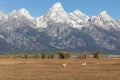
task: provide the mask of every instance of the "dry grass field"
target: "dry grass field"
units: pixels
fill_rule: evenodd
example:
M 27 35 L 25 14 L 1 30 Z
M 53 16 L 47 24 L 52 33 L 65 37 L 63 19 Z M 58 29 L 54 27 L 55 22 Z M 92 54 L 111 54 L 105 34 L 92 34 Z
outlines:
M 0 80 L 120 80 L 120 58 L 118 59 L 112 59 L 109 58 L 105 59 L 88 59 L 86 60 L 87 64 L 87 66 L 81 66 L 81 63 L 85 61 L 84 60 L 78 59 L 0 59 Z M 61 65 L 64 63 L 67 63 L 67 66 L 65 68 Z

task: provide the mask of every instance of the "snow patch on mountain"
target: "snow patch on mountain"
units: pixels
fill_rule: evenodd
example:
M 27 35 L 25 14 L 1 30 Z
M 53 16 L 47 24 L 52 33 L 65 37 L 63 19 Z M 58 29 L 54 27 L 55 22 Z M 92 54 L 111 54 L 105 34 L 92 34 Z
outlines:
M 67 24 L 72 27 L 80 29 L 85 25 L 86 25 L 87 22 L 90 17 L 86 15 L 79 10 L 76 10 L 72 12 L 67 13 L 64 9 L 60 2 L 58 2 L 54 4 L 46 14 L 38 18 L 37 19 L 37 25 L 40 27 L 46 28 L 48 25 L 47 23 L 50 21 L 52 21 L 56 23 L 63 23 Z M 40 24 L 42 25 L 39 25 Z
M 69 19 L 67 12 L 66 13 L 60 2 L 58 2 L 54 4 L 46 14 L 42 16 L 37 18 L 36 21 L 37 19 L 37 26 L 41 28 L 45 28 L 49 25 L 46 24 L 50 21 L 54 21 L 56 23 L 66 23 Z M 41 23 L 42 23 L 42 24 L 41 25 Z
M 29 19 L 33 19 L 33 18 L 25 8 L 23 8 L 18 11 L 22 16 L 23 16 Z
M 49 27 L 49 22 L 60 23 L 67 24 L 71 27 L 79 29 L 83 29 L 81 28 L 83 27 L 90 24 L 95 24 L 99 26 L 97 27 L 100 27 L 106 30 L 114 29 L 118 30 L 120 29 L 120 25 L 119 21 L 114 20 L 105 10 L 101 12 L 101 13 L 96 16 L 89 17 L 89 16 L 81 12 L 79 9 L 72 12 L 66 12 L 60 2 L 58 2 L 54 4 L 45 15 L 35 18 L 30 15 L 28 11 L 24 8 L 23 8 L 19 10 L 14 10 L 10 13 L 7 15 L 2 12 L 0 12 L 0 15 L 1 25 L 3 21 L 3 23 L 7 20 L 9 20 L 13 18 L 17 20 L 21 20 L 24 19 L 24 21 L 26 17 L 27 21 L 32 22 L 30 23 L 35 25 L 31 26 L 36 29 L 47 28 L 48 25 Z
M 25 50 L 37 50 L 58 49 L 62 49 L 73 50 L 71 49 L 78 50 L 90 50 L 88 49 L 96 50 L 100 49 L 107 50 L 115 50 L 119 51 L 120 50 L 120 46 L 117 44 L 120 44 L 120 36 L 119 38 L 120 32 L 120 20 L 115 20 L 106 12 L 108 11 L 103 11 L 99 14 L 96 16 L 89 17 L 89 16 L 83 13 L 79 10 L 76 10 L 72 12 L 66 12 L 62 6 L 61 3 L 57 2 L 59 3 L 55 3 L 45 15 L 35 18 L 31 16 L 27 10 L 23 8 L 19 10 L 14 10 L 10 13 L 9 14 L 5 14 L 2 12 L 0 12 L 0 40 L 5 46 L 6 48 L 6 45 L 15 47 L 16 49 Z M 2 50 L 1 47 L 0 50 Z
M 120 28 L 119 24 L 116 22 L 117 21 L 113 19 L 107 12 L 108 11 L 103 10 L 105 11 L 102 11 L 99 15 L 95 16 L 93 16 L 87 21 L 92 24 L 96 24 L 97 26 L 102 28 L 106 30 L 111 30 L 112 29 L 119 30 Z
M 0 12 L 0 20 L 3 20 L 8 18 L 8 16 L 1 11 Z
M 75 10 L 75 11 L 69 13 L 69 16 L 73 27 L 76 28 L 81 28 L 85 25 L 86 25 L 88 20 L 90 17 L 83 13 L 79 10 Z

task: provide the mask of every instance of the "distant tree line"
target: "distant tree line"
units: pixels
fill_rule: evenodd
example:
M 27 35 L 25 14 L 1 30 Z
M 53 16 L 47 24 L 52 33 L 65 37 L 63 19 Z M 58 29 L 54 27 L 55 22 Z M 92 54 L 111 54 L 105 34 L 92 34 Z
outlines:
M 66 51 L 61 51 L 63 50 L 59 51 L 56 53 L 50 53 L 46 52 L 35 54 L 28 54 L 24 53 L 18 54 L 8 54 L 0 55 L 0 59 L 11 59 L 9 58 L 13 59 L 11 58 L 15 59 L 17 58 L 26 59 L 52 59 L 56 58 L 63 59 L 69 59 L 71 57 L 71 53 Z M 89 58 L 89 53 L 87 52 L 83 52 L 81 53 L 77 53 L 75 57 L 80 59 L 84 59 Z M 99 51 L 95 51 L 94 53 L 93 51 L 93 58 L 100 58 L 100 52 Z

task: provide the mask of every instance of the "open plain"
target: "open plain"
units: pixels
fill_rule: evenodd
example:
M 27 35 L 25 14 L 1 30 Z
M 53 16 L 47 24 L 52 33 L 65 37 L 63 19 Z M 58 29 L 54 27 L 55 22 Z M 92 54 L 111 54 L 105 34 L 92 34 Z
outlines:
M 92 59 L 92 58 L 84 60 L 82 59 L 70 58 L 72 59 L 0 59 L 0 80 L 120 80 L 120 58 L 108 58 L 96 59 Z M 80 65 L 84 62 L 85 62 L 88 64 L 85 66 Z M 61 65 L 65 63 L 67 63 L 66 67 L 64 67 Z

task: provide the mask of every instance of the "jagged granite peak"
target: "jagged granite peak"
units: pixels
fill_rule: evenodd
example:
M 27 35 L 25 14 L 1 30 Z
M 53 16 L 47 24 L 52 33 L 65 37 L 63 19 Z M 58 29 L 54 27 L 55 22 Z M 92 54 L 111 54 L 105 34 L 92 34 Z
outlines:
M 74 11 L 69 13 L 72 17 L 78 19 L 82 19 L 84 21 L 88 21 L 89 18 L 91 18 L 87 15 L 83 13 L 78 9 Z
M 10 13 L 9 13 L 8 17 L 20 18 L 24 17 L 28 19 L 33 19 L 33 18 L 29 13 L 27 10 L 28 9 L 22 8 L 19 10 L 14 10 Z
M 78 9 L 74 11 L 71 13 L 78 15 L 85 16 L 89 17 L 89 16 L 82 12 Z
M 32 18 L 32 17 L 29 13 L 27 9 L 23 8 L 18 11 L 21 15 L 22 15 L 28 18 Z
M 65 11 L 61 4 L 62 3 L 57 2 L 59 3 L 55 3 L 46 14 L 37 18 L 33 18 L 32 20 L 31 16 L 27 10 L 23 8 L 19 10 L 14 10 L 10 13 L 7 15 L 1 12 L 0 15 L 1 19 L 0 20 L 0 52 L 10 51 L 14 50 L 29 51 L 35 51 L 39 52 L 43 50 L 44 51 L 46 51 L 51 50 L 49 51 L 56 50 L 63 50 L 61 49 L 72 51 L 72 50 L 83 51 L 93 51 L 98 50 L 103 51 L 107 51 L 111 52 L 112 51 L 116 51 L 120 52 L 120 26 L 120 22 L 119 20 L 115 20 L 110 17 L 106 11 L 101 12 L 99 15 L 90 17 L 79 10 L 76 10 L 72 12 L 68 13 Z M 2 17 L 7 16 L 9 17 L 6 20 Z M 5 50 L 2 49 L 4 48 Z
M 29 14 L 28 10 L 24 8 L 22 8 L 18 11 L 22 14 Z
M 71 23 L 73 27 L 81 29 L 84 25 L 86 25 L 88 20 L 89 20 L 90 17 L 87 15 L 83 13 L 78 9 L 74 11 L 69 13 L 69 18 L 70 16 Z
M 108 11 L 103 10 L 105 11 L 103 11 L 96 16 L 93 16 L 88 20 L 89 24 L 94 24 L 99 27 L 106 30 L 111 30 L 112 29 L 120 31 L 120 27 L 119 23 L 110 16 L 107 12 Z
M 0 13 L 0 25 L 4 23 L 7 21 L 8 15 L 4 14 L 1 10 Z M 2 26 L 0 26 L 0 27 L 1 27 Z
M 64 9 L 60 2 L 58 2 L 54 4 L 50 9 L 50 10 L 55 12 L 56 11 L 64 11 Z
M 58 2 L 54 4 L 45 15 L 42 16 L 37 18 L 36 21 L 37 21 L 37 25 L 38 27 L 36 28 L 46 28 L 48 24 L 47 23 L 51 21 L 55 22 L 56 23 L 60 22 L 61 23 L 67 23 L 69 20 L 69 16 L 67 12 L 65 11 L 60 2 Z M 42 23 L 42 24 L 41 25 L 41 23 Z
M 40 22 L 41 23 L 43 23 L 46 27 L 48 21 L 49 22 L 51 20 L 56 23 L 61 22 L 59 23 L 64 23 L 68 24 L 73 27 L 76 28 L 80 28 L 84 25 L 83 24 L 87 22 L 89 18 L 90 17 L 86 15 L 79 10 L 76 10 L 72 12 L 68 13 L 65 11 L 60 2 L 58 2 L 54 4 L 47 13 L 46 15 L 45 13 L 45 15 L 38 18 L 37 20 L 38 26 Z
M 114 19 L 106 12 L 108 11 L 103 10 L 105 11 L 100 12 L 97 16 L 92 16 L 89 21 L 94 22 L 96 22 L 103 21 L 101 22 L 106 21 L 113 21 Z
M 108 13 L 106 10 L 102 10 L 104 11 L 100 12 L 100 16 L 101 15 L 105 16 L 109 14 Z
M 49 10 L 45 16 L 49 19 L 52 19 L 53 21 L 62 22 L 62 19 L 64 22 L 65 17 L 66 19 L 68 15 L 67 14 L 67 13 L 62 6 L 60 2 L 58 2 L 54 4 Z
M 7 15 L 2 12 L 4 11 L 0 11 L 0 19 L 7 19 Z
M 66 13 L 60 2 L 55 3 L 52 7 L 51 7 L 47 13 L 47 15 L 51 17 L 58 16 L 62 14 L 66 14 Z
M 107 11 L 103 10 L 105 11 L 103 11 L 97 16 L 101 19 L 103 19 L 109 21 L 113 20 L 111 16 L 109 15 Z

